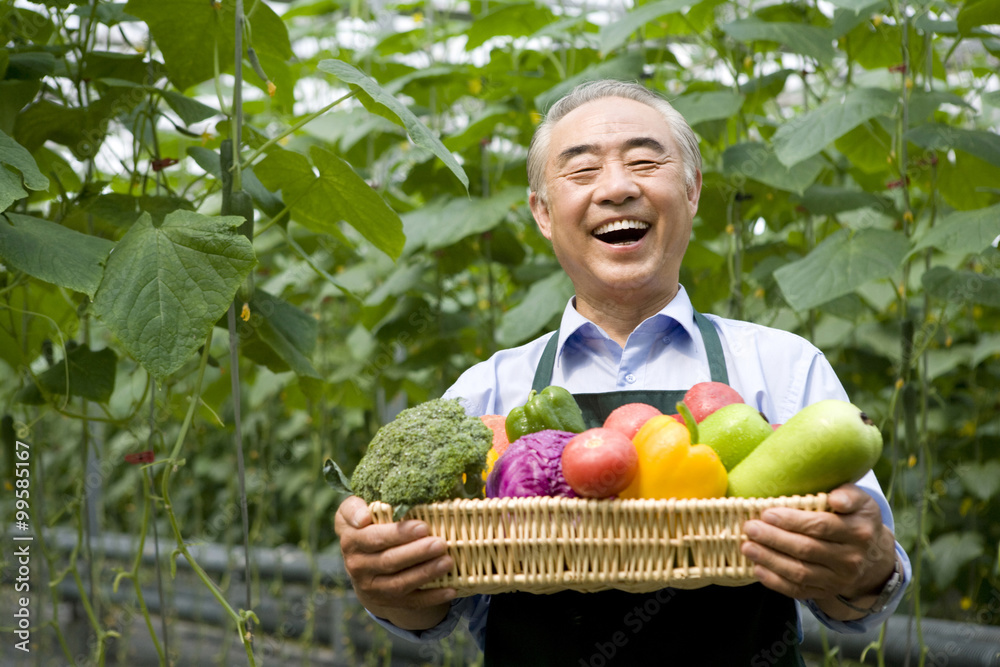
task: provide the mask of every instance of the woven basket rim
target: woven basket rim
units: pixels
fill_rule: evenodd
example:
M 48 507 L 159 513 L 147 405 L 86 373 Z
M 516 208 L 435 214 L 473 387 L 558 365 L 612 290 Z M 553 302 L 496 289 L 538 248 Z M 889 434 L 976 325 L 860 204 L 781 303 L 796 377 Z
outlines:
M 804 507 L 821 510 L 827 508 L 827 493 L 771 497 L 741 497 L 645 499 L 594 499 L 545 496 L 472 499 L 455 499 L 413 506 L 404 518 L 414 516 L 421 511 L 486 510 L 522 508 L 574 509 L 645 510 L 689 511 L 734 509 L 747 510 L 760 510 L 773 507 Z M 368 504 L 373 512 L 391 512 L 391 506 L 378 500 Z

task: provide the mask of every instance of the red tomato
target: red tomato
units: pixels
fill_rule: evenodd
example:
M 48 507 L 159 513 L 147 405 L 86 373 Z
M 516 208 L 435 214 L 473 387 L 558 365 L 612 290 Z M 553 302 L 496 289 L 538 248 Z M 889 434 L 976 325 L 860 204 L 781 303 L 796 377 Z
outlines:
M 638 468 L 638 454 L 630 438 L 618 430 L 600 427 L 586 430 L 568 441 L 562 452 L 562 471 L 566 481 L 579 496 L 590 498 L 604 498 L 618 494 L 628 486 L 635 476 Z
M 634 438 L 638 431 L 650 418 L 662 414 L 660 410 L 650 405 L 642 403 L 629 403 L 614 409 L 608 416 L 602 427 L 620 431 L 630 439 Z

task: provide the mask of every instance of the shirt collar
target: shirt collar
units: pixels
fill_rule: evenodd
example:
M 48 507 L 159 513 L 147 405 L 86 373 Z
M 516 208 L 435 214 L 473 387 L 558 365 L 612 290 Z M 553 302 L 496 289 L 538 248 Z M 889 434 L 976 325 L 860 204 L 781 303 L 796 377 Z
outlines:
M 683 285 L 679 285 L 677 294 L 664 308 L 640 324 L 639 328 L 647 328 L 653 331 L 664 332 L 675 324 L 680 325 L 693 340 L 700 340 L 700 332 L 694 319 L 694 309 Z M 557 358 L 561 353 L 566 342 L 573 337 L 610 339 L 608 335 L 598 326 L 580 314 L 575 308 L 575 296 L 570 298 L 564 310 L 560 324 L 557 346 Z

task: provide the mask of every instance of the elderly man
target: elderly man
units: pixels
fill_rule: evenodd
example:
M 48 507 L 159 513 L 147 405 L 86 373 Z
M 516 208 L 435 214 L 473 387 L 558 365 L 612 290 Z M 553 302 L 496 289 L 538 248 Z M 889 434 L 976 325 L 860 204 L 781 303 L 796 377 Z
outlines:
M 531 211 L 576 289 L 557 330 L 519 348 L 502 351 L 465 372 L 445 396 L 462 398 L 470 414 L 503 414 L 522 403 L 530 388 L 556 384 L 571 389 L 587 416 L 599 422 L 615 406 L 641 400 L 669 413 L 688 387 L 706 380 L 725 381 L 775 422 L 783 422 L 805 406 L 826 398 L 848 399 L 823 353 L 795 334 L 695 312 L 678 276 L 701 194 L 701 159 L 695 135 L 684 119 L 664 100 L 636 84 L 602 81 L 582 85 L 554 105 L 533 139 L 528 158 Z M 372 526 L 363 501 L 350 497 L 335 518 L 346 566 L 362 605 L 396 633 L 422 640 L 444 637 L 464 617 L 484 652 L 486 665 L 800 665 L 797 599 L 828 627 L 841 632 L 859 632 L 880 623 L 897 605 L 910 575 L 909 559 L 893 538 L 891 511 L 871 471 L 860 482 L 835 489 L 828 497 L 833 512 L 813 513 L 784 508 L 767 510 L 760 520 L 747 522 L 743 552 L 754 564 L 759 583 L 742 587 L 711 586 L 693 590 L 666 589 L 650 594 L 564 592 L 552 595 L 508 594 L 455 599 L 450 589 L 419 590 L 452 566 L 443 541 L 430 535 L 421 521 Z

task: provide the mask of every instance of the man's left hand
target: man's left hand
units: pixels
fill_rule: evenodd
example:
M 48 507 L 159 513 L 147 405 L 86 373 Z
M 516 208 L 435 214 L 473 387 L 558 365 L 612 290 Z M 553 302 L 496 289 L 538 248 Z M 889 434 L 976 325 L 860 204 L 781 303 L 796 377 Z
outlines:
M 755 575 L 765 586 L 793 598 L 812 599 L 831 617 L 846 620 L 865 616 L 836 601 L 837 594 L 858 602 L 858 606 L 872 604 L 893 572 L 896 556 L 893 532 L 882 522 L 879 504 L 865 491 L 852 483 L 830 491 L 828 498 L 830 512 L 816 512 L 786 508 L 771 508 L 764 511 L 759 520 L 746 521 L 743 529 L 749 539 L 741 545 L 743 554 L 755 564 Z

